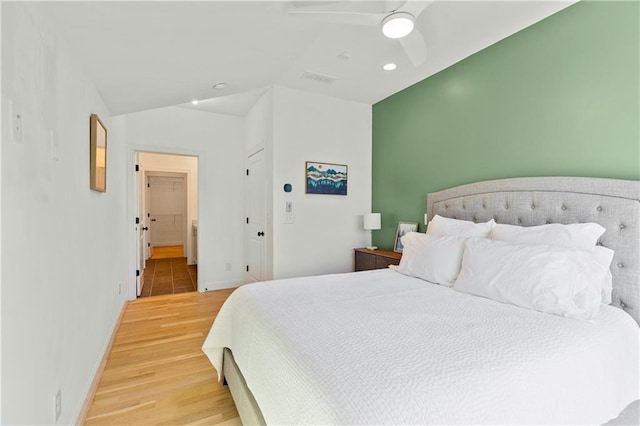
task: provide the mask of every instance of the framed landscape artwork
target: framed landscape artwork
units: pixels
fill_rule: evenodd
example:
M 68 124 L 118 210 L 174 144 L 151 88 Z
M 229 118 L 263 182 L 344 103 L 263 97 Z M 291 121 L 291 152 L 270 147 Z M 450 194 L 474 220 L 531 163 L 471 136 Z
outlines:
M 311 194 L 347 195 L 347 185 L 348 179 L 347 166 L 335 164 L 314 162 L 306 162 L 305 166 L 306 182 L 306 193 Z

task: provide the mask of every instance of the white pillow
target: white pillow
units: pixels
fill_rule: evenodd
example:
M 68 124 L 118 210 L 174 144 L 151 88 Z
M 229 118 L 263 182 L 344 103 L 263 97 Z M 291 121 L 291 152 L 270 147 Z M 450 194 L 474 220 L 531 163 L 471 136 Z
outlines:
M 397 271 L 405 275 L 419 278 L 434 283 L 450 287 L 452 286 L 460 270 L 465 239 L 452 236 L 437 236 L 413 232 L 409 232 L 402 237 L 403 253 Z
M 545 244 L 588 249 L 594 248 L 598 240 L 604 233 L 607 229 L 596 223 L 584 223 L 566 224 L 568 225 L 554 223 L 545 225 L 526 227 L 502 224 L 497 224 L 493 227 L 489 236 L 490 239 L 517 243 L 530 244 Z M 602 303 L 607 304 L 611 304 L 612 280 L 610 270 L 602 284 L 601 299 Z
M 454 285 L 456 290 L 489 298 L 501 302 L 539 311 L 576 319 L 591 320 L 597 315 L 601 302 L 601 285 L 609 271 L 609 267 L 614 252 L 601 246 L 588 250 L 548 245 L 517 244 L 485 239 L 468 239 L 465 244 L 461 271 Z
M 565 225 L 556 223 L 538 226 L 524 227 L 515 225 L 497 224 L 492 228 L 489 238 L 495 240 L 531 244 L 545 244 L 588 249 L 595 246 L 598 240 L 604 233 L 606 229 L 600 225 L 595 223 L 578 223 Z
M 482 223 L 475 223 L 470 221 L 447 218 L 435 215 L 433 219 L 429 222 L 426 233 L 430 235 L 443 236 L 474 237 L 487 238 L 489 235 L 493 226 L 495 225 L 495 222 L 492 218 L 490 221 Z
M 612 279 L 612 275 L 610 269 L 609 269 L 606 277 L 603 282 L 601 286 L 601 303 L 607 305 L 612 303 L 612 290 L 613 286 Z

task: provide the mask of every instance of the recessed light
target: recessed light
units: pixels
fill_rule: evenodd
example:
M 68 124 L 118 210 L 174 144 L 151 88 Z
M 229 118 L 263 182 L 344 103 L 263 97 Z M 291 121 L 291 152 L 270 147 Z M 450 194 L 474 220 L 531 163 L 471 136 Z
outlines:
M 394 63 L 388 63 L 384 65 L 383 68 L 386 71 L 391 71 L 396 69 L 397 67 L 398 66 Z
M 389 38 L 395 39 L 404 37 L 411 33 L 414 27 L 414 16 L 405 12 L 397 12 L 389 15 L 382 20 L 382 31 L 385 36 Z
M 194 105 L 196 105 L 200 102 L 196 99 L 194 100 L 193 100 L 190 102 Z
M 227 83 L 225 82 L 220 82 L 213 84 L 212 88 L 220 90 L 227 88 Z

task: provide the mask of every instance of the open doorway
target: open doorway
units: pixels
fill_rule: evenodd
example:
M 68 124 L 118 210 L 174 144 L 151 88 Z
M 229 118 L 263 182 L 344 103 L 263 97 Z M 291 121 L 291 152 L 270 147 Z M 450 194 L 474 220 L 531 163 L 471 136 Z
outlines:
M 198 278 L 197 269 L 197 234 L 198 218 L 197 157 L 162 153 L 136 152 L 138 168 L 138 201 L 140 220 L 140 237 L 138 243 L 139 276 L 137 286 L 137 296 L 144 297 L 197 291 Z

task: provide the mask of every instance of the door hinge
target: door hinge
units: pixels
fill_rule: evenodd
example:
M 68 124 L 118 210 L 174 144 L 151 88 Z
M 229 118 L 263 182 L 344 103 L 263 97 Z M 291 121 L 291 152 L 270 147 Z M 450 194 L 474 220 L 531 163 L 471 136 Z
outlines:
M 136 270 L 136 277 L 139 277 L 140 275 L 140 270 Z
M 135 171 L 138 172 L 139 172 L 139 166 L 137 163 L 135 166 Z
M 150 183 L 147 183 L 147 188 L 150 188 Z
M 137 217 L 135 219 L 135 224 L 139 224 L 140 223 L 140 219 L 141 218 Z
M 246 217 L 246 223 L 249 224 L 249 217 Z
M 249 265 L 246 265 L 246 271 L 249 272 Z
M 150 242 L 148 242 L 148 247 L 151 247 Z
M 249 176 L 250 172 L 249 173 L 249 169 L 246 169 L 246 175 Z
M 147 217 L 150 217 L 150 213 L 147 213 Z

